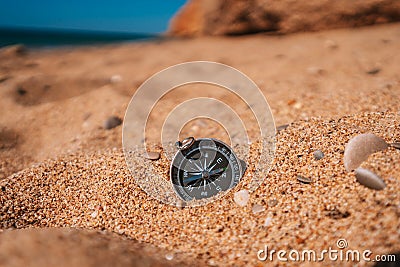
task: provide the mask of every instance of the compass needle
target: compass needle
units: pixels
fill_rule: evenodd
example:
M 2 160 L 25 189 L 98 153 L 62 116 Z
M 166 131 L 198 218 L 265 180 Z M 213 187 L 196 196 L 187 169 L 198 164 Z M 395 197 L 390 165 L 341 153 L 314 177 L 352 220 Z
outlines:
M 218 164 L 216 162 L 212 167 L 208 168 L 209 172 L 210 171 Z
M 194 165 L 199 169 L 197 170 L 202 171 L 203 170 L 202 167 L 198 166 L 194 161 Z M 201 163 L 200 162 L 200 164 L 201 164 Z

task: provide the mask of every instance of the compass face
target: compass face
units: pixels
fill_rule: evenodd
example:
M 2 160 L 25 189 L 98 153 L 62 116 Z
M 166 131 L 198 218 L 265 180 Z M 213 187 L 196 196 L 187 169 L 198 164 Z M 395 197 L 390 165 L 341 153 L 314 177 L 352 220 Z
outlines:
M 229 189 L 237 185 L 242 175 L 242 167 L 239 160 L 229 146 L 218 140 L 214 139 L 197 139 L 192 146 L 184 150 L 178 151 L 172 163 L 170 173 L 172 184 L 179 197 L 186 201 L 197 199 L 209 198 Z

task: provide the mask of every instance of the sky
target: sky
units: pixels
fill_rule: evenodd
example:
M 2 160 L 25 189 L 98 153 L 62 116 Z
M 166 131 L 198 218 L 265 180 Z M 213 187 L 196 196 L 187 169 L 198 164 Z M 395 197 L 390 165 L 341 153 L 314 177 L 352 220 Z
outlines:
M 163 32 L 167 29 L 169 20 L 186 1 L 182 0 L 113 0 L 111 1 L 91 0 L 5 0 L 0 0 L 0 27 L 27 27 L 59 29 L 71 29 L 122 32 L 145 33 L 158 33 Z

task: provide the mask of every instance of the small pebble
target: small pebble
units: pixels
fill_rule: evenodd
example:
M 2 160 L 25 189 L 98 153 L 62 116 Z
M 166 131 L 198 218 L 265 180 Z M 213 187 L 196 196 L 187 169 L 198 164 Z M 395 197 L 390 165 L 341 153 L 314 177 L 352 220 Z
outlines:
M 382 70 L 380 68 L 376 67 L 374 68 L 372 68 L 365 72 L 368 74 L 369 74 L 373 75 L 378 73 Z
M 316 67 L 309 67 L 308 69 L 307 67 L 307 72 L 310 74 L 315 75 L 319 75 L 324 73 L 324 70 L 322 68 Z
M 165 256 L 166 259 L 170 261 L 171 260 L 175 257 L 174 256 L 172 253 L 167 253 Z
M 160 154 L 159 152 L 147 151 L 144 155 L 145 158 L 151 160 L 158 160 L 160 158 Z
M 236 204 L 242 207 L 246 206 L 247 203 L 249 199 L 249 192 L 246 190 L 240 190 L 234 194 L 234 200 Z
M 377 175 L 371 171 L 367 169 L 362 168 L 358 168 L 355 170 L 355 174 L 358 182 L 363 185 L 369 188 L 377 190 L 381 190 L 385 188 L 386 186 L 383 180 Z
M 279 132 L 286 129 L 289 125 L 290 124 L 283 124 L 285 125 L 281 125 L 277 127 L 277 132 Z
M 400 149 L 400 142 L 394 142 L 396 143 L 391 143 L 391 147 L 398 149 Z
M 298 102 L 296 103 L 292 106 L 296 109 L 301 109 L 303 105 L 301 104 L 303 103 Z
M 122 77 L 119 75 L 112 75 L 110 78 L 110 82 L 113 83 L 118 83 L 122 81 Z
M 98 214 L 98 212 L 96 209 L 91 215 L 92 218 L 96 218 Z
M 254 214 L 255 214 L 265 211 L 265 207 L 261 205 L 257 204 L 254 204 L 252 208 L 253 215 Z
M 275 199 L 272 199 L 268 201 L 268 206 L 273 207 L 277 205 L 278 203 L 279 202 Z
M 315 160 L 319 160 L 323 158 L 324 157 L 324 153 L 320 150 L 315 150 L 317 151 L 314 151 L 313 155 Z
M 361 163 L 367 159 L 370 154 L 386 149 L 389 145 L 383 139 L 371 133 L 361 134 L 354 137 L 347 143 L 345 148 L 344 155 L 344 164 L 345 168 L 348 172 L 353 170 L 360 166 Z
M 272 220 L 272 218 L 270 217 L 268 217 L 265 219 L 264 226 L 267 227 L 271 224 Z
M 103 129 L 110 129 L 114 128 L 118 126 L 122 123 L 122 119 L 121 119 L 118 117 L 114 116 L 110 116 L 104 123 L 103 127 L 105 128 Z
M 333 49 L 337 49 L 338 47 L 338 45 L 335 41 L 331 40 L 326 40 L 324 45 L 325 45 L 326 48 Z
M 312 179 L 310 178 L 299 175 L 297 175 L 297 180 L 303 183 L 308 184 L 312 182 Z
M 185 202 L 181 200 L 177 200 L 176 205 L 176 207 L 180 209 L 184 208 L 186 204 L 185 203 Z
M 26 94 L 27 92 L 24 88 L 20 87 L 18 87 L 16 91 L 17 91 L 18 94 L 22 96 Z

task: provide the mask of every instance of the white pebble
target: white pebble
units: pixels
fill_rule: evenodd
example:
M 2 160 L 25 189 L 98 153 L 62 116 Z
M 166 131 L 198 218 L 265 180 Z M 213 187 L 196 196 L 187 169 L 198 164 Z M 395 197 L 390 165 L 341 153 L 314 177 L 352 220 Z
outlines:
M 110 79 L 110 82 L 113 83 L 118 83 L 122 81 L 122 77 L 119 75 L 112 75 Z
M 98 214 L 98 212 L 96 209 L 91 215 L 92 218 L 96 218 Z
M 240 190 L 234 194 L 234 200 L 236 204 L 242 207 L 246 206 L 247 203 L 249 199 L 249 192 L 246 190 Z
M 166 259 L 170 261 L 171 260 L 175 257 L 174 256 L 172 253 L 167 253 L 165 256 Z
M 272 218 L 270 217 L 268 217 L 265 219 L 264 226 L 267 227 L 271 224 L 272 220 Z
M 253 215 L 254 214 L 255 214 L 265 211 L 265 207 L 261 205 L 257 204 L 254 204 L 252 208 Z
M 362 168 L 358 168 L 355 170 L 355 174 L 358 182 L 363 185 L 369 188 L 377 190 L 381 190 L 385 188 L 386 186 L 383 180 L 377 175 L 371 171 L 367 169 Z

